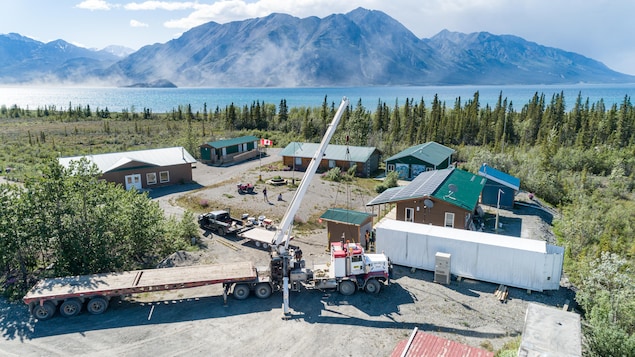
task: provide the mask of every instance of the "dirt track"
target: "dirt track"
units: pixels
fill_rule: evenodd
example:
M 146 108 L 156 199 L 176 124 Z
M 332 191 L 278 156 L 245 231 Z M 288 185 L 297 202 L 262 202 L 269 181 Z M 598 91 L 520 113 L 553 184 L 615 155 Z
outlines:
M 113 303 L 105 314 L 94 316 L 83 313 L 76 317 L 67 319 L 60 317 L 41 322 L 31 319 L 24 304 L 9 304 L 0 299 L 0 356 L 64 356 L 68 355 L 131 356 L 239 356 L 262 355 L 380 356 L 389 354 L 399 340 L 407 339 L 414 328 L 474 346 L 491 346 L 496 349 L 521 332 L 527 303 L 534 302 L 560 307 L 569 299 L 573 301 L 569 290 L 562 288 L 558 291 L 528 294 L 523 290 L 510 288 L 509 300 L 502 304 L 493 294 L 497 285 L 470 280 L 454 281 L 448 286 L 432 283 L 433 273 L 396 266 L 392 284 L 375 296 L 359 292 L 347 298 L 335 292 L 305 291 L 290 294 L 292 317 L 288 322 L 282 319 L 281 292 L 263 301 L 254 297 L 243 301 L 229 300 L 225 307 L 218 286 L 139 296 Z M 278 157 L 273 153 L 267 159 L 221 169 L 198 165 L 194 172 L 197 185 L 152 193 L 168 214 L 179 214 L 183 211 L 174 204 L 179 195 L 192 194 L 208 199 L 236 203 L 253 215 L 264 212 L 271 217 L 282 217 L 292 193 L 284 194 L 285 202 L 274 201 L 278 188 L 270 188 L 269 198 L 273 204 L 266 203 L 258 187 L 256 195 L 238 195 L 234 188 L 236 181 L 253 179 L 259 164 L 277 161 Z M 179 265 L 248 260 L 265 265 L 269 254 L 245 241 L 205 234 L 199 240 L 203 248 L 200 252 L 171 257 Z M 309 219 L 326 207 L 346 198 L 341 186 L 329 184 L 316 176 L 299 214 L 302 219 Z M 501 211 L 505 229 L 510 229 L 518 216 L 524 220 L 518 235 L 549 239 L 550 229 L 545 223 L 527 212 L 519 213 Z M 295 238 L 294 242 L 303 249 L 308 266 L 326 261 L 326 234 L 322 230 Z M 360 195 L 354 197 L 355 209 L 370 199 Z M 212 188 L 189 191 L 201 186 Z

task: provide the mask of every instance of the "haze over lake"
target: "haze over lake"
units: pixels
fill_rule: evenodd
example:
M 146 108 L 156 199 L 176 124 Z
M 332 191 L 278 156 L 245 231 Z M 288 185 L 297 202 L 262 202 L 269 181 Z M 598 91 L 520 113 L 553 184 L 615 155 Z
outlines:
M 206 102 L 208 112 L 212 112 L 217 107 L 224 108 L 232 103 L 237 106 L 250 105 L 256 101 L 277 105 L 285 98 L 288 107 L 321 107 L 326 95 L 329 104 L 335 103 L 336 108 L 343 96 L 347 96 L 354 107 L 360 99 L 365 108 L 370 111 L 374 111 L 380 99 L 392 108 L 397 100 L 400 106 L 404 104 L 406 98 L 413 98 L 417 103 L 422 97 L 428 107 L 436 94 L 450 108 L 454 106 L 455 100 L 460 96 L 462 105 L 473 97 L 475 92 L 479 91 L 479 100 L 481 107 L 496 105 L 500 93 L 512 103 L 514 110 L 519 111 L 537 93 L 545 93 L 547 105 L 553 96 L 563 91 L 568 111 L 572 107 L 580 92 L 584 101 L 588 98 L 591 105 L 602 99 L 607 109 L 613 104 L 621 104 L 626 96 L 632 97 L 635 92 L 635 84 L 580 84 L 546 86 L 526 85 L 504 86 L 454 86 L 396 87 L 274 88 L 102 88 L 4 86 L 0 88 L 0 106 L 4 105 L 8 107 L 15 105 L 32 110 L 46 106 L 55 106 L 58 110 L 73 107 L 89 105 L 93 110 L 107 108 L 111 111 L 119 112 L 125 110 L 140 112 L 146 107 L 157 113 L 169 112 L 181 105 L 191 104 L 193 112 L 202 112 Z

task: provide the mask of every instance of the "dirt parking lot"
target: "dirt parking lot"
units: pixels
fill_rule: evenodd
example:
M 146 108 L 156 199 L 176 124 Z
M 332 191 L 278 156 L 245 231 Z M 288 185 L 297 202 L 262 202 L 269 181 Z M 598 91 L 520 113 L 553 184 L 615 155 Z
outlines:
M 540 293 L 511 288 L 508 301 L 502 303 L 493 295 L 498 285 L 470 280 L 454 281 L 448 286 L 433 283 L 433 273 L 396 266 L 391 284 L 375 296 L 360 292 L 348 297 L 329 291 L 303 291 L 290 293 L 291 320 L 282 319 L 282 293 L 274 293 L 269 299 L 261 300 L 254 297 L 241 301 L 230 299 L 224 306 L 220 287 L 216 286 L 135 296 L 114 302 L 104 314 L 95 316 L 84 313 L 68 319 L 57 316 L 49 321 L 36 321 L 30 317 L 26 305 L 0 300 L 0 356 L 209 356 L 289 356 L 293 355 L 348 356 L 388 356 L 398 341 L 408 338 L 414 328 L 469 345 L 497 349 L 521 333 L 526 309 L 529 301 L 561 308 L 567 299 L 573 301 L 571 291 L 563 287 L 559 290 Z M 177 198 L 187 195 L 209 200 L 211 205 L 238 207 L 239 213 L 263 214 L 279 222 L 294 192 L 284 187 L 268 187 L 270 203 L 265 201 L 259 186 L 255 195 L 239 195 L 235 187 L 237 182 L 255 181 L 261 174 L 265 179 L 275 172 L 262 173 L 262 165 L 272 165 L 280 160 L 275 151 L 266 158 L 226 168 L 215 168 L 199 164 L 194 171 L 196 184 L 151 193 L 168 214 L 180 215 L 184 211 L 177 203 Z M 268 263 L 268 253 L 245 241 L 201 231 L 200 251 L 175 255 L 170 258 L 177 265 L 199 264 L 249 260 L 260 266 Z M 362 209 L 373 193 L 348 193 L 345 186 L 324 181 L 316 175 L 304 200 L 298 216 L 304 220 L 314 219 L 328 207 L 350 201 L 351 209 Z M 532 208 L 516 212 L 501 211 L 505 228 L 527 238 L 551 240 L 550 225 Z M 308 266 L 326 261 L 326 231 L 317 230 L 295 237 L 294 243 L 302 248 Z M 279 189 L 285 201 L 275 200 Z M 521 226 L 513 226 L 519 217 Z M 284 176 L 293 175 L 288 172 L 280 172 Z

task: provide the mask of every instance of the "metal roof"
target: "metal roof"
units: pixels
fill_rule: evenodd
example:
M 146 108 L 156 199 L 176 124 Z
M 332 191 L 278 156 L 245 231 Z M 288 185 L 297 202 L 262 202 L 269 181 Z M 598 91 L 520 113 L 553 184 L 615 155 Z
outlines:
M 439 165 L 445 161 L 455 152 L 455 150 L 435 142 L 428 142 L 426 143 L 410 147 L 390 157 L 385 161 L 391 161 L 400 159 L 408 156 L 412 156 L 422 161 L 435 165 Z
M 549 249 L 549 245 L 543 240 L 521 238 L 513 236 L 475 231 L 411 222 L 400 221 L 391 219 L 384 219 L 375 225 L 376 230 L 383 229 L 401 232 L 407 232 L 424 236 L 433 237 L 468 243 L 476 243 L 491 246 L 501 247 L 538 253 L 548 253 Z
M 391 188 L 386 190 L 366 204 L 368 206 L 401 201 L 405 200 L 431 196 L 435 191 L 447 178 L 451 174 L 453 169 L 432 170 L 420 173 L 415 179 L 410 182 L 407 186 Z
M 520 179 L 498 170 L 484 163 L 480 168 L 478 172 L 479 175 L 505 186 L 517 191 L 520 189 Z
M 86 158 L 97 166 L 101 173 L 106 173 L 130 163 L 141 163 L 150 166 L 157 166 L 159 167 L 177 165 L 187 163 L 195 163 L 196 161 L 192 155 L 187 152 L 183 147 L 173 147 L 169 148 L 165 148 L 113 153 L 67 157 L 59 158 L 58 161 L 62 166 L 68 168 L 72 161 L 77 161 L 82 158 Z
M 375 147 L 365 147 L 341 145 L 328 145 L 325 152 L 323 159 L 357 162 L 366 162 L 373 154 L 378 149 Z M 279 154 L 280 156 L 312 158 L 318 150 L 320 144 L 316 143 L 310 143 L 290 142 Z
M 367 221 L 371 214 L 363 212 L 354 211 L 340 208 L 331 208 L 324 212 L 320 218 L 320 219 L 328 221 L 338 222 L 358 226 L 360 226 Z
M 261 140 L 254 136 L 244 136 L 235 138 L 219 140 L 211 142 L 208 142 L 200 146 L 207 145 L 216 148 L 221 148 L 233 146 L 251 142 L 257 141 Z
M 435 192 L 432 196 L 469 211 L 473 211 L 476 207 L 481 193 L 486 182 L 486 178 L 480 177 L 471 173 L 470 172 L 458 169 L 452 169 L 451 174 Z
M 399 342 L 391 354 L 392 357 L 407 357 L 411 356 L 422 357 L 493 357 L 495 353 L 479 348 L 473 347 L 420 331 L 416 327 L 408 340 L 403 340 Z

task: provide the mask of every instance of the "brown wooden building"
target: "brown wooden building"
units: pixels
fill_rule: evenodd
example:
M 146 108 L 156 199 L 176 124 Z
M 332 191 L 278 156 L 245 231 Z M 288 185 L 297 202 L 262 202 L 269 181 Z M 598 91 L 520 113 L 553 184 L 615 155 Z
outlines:
M 339 208 L 330 208 L 319 219 L 327 222 L 327 227 L 329 246 L 331 242 L 347 241 L 361 243 L 367 249 L 365 245 L 365 231 L 372 232 L 372 215 L 368 213 L 355 211 Z
M 101 177 L 107 181 L 121 184 L 126 190 L 133 189 L 139 190 L 190 182 L 192 181 L 192 164 L 197 161 L 182 147 L 167 148 L 103 154 L 58 158 L 60 165 L 69 168 L 75 162 L 83 158 L 96 165 L 101 173 Z
M 335 167 L 339 167 L 342 172 L 346 172 L 352 165 L 357 165 L 356 170 L 356 175 L 360 177 L 370 177 L 379 167 L 380 151 L 374 147 L 366 147 L 339 145 L 328 145 L 323 158 L 319 164 L 318 171 L 323 172 Z M 283 164 L 293 170 L 305 171 L 320 146 L 316 143 L 306 143 L 292 142 L 285 147 L 279 154 L 283 159 Z
M 396 220 L 435 225 L 463 229 L 476 230 L 473 220 L 479 197 L 487 179 L 459 169 L 449 168 L 420 173 L 412 182 L 406 186 L 388 189 L 369 202 L 366 206 L 394 205 L 396 209 Z

